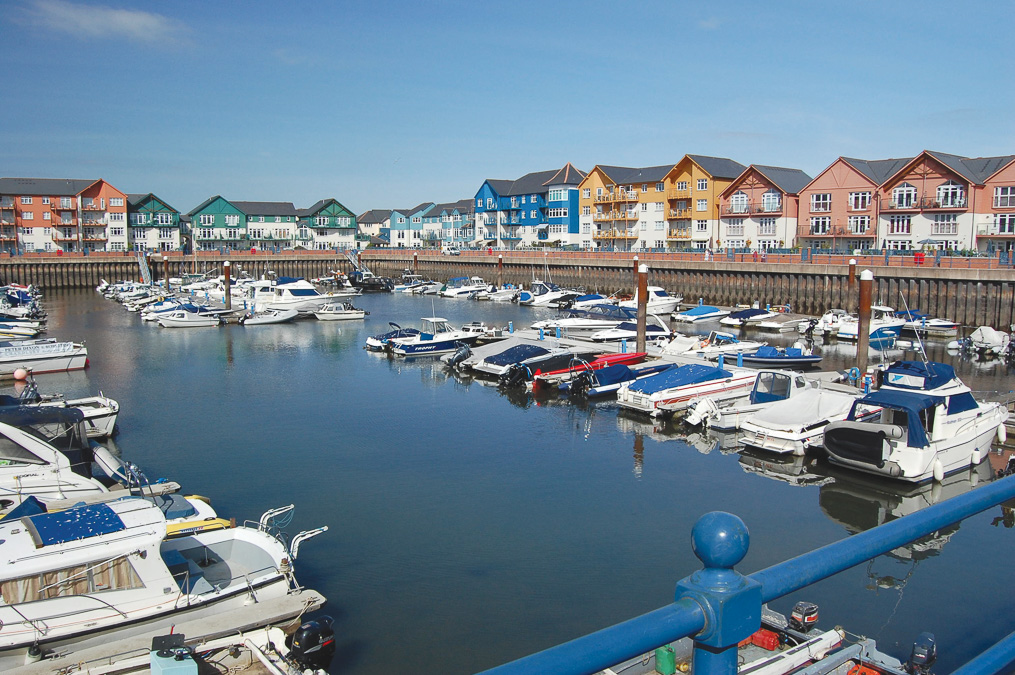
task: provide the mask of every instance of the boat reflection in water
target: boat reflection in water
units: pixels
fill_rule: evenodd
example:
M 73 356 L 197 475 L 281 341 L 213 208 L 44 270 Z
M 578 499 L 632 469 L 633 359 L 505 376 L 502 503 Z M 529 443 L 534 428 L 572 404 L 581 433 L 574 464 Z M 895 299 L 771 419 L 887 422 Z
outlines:
M 967 492 L 994 479 L 989 461 L 985 461 L 967 470 L 948 476 L 941 482 L 934 481 L 916 486 L 907 486 L 874 477 L 869 477 L 827 465 L 821 466 L 821 472 L 830 475 L 835 480 L 821 486 L 819 497 L 820 508 L 833 521 L 843 526 L 849 534 L 856 534 L 916 512 L 932 505 Z M 886 554 L 903 561 L 918 561 L 937 554 L 958 530 L 961 524 L 957 523 L 942 528 L 911 543 L 895 549 Z
M 833 483 L 835 479 L 827 475 L 815 471 L 817 460 L 812 456 L 801 456 L 789 454 L 777 454 L 745 449 L 740 452 L 740 466 L 746 473 L 759 475 L 796 486 L 810 486 L 819 485 L 823 486 Z

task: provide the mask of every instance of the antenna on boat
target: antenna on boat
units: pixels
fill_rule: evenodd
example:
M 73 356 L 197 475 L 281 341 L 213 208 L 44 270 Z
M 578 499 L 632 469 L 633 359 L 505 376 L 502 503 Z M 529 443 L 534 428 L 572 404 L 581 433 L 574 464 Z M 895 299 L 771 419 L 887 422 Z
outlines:
M 916 335 L 917 343 L 919 347 L 920 354 L 925 365 L 928 365 L 928 358 L 926 354 L 925 347 L 922 341 L 919 330 L 914 329 L 914 334 Z M 906 312 L 911 322 L 914 318 L 909 308 L 904 294 L 900 291 L 900 299 L 902 302 Z

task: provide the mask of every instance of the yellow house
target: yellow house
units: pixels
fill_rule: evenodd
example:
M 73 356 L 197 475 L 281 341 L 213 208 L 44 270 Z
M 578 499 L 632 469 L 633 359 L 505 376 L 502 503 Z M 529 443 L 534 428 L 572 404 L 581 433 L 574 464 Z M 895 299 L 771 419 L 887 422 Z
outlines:
M 666 246 L 671 250 L 690 248 L 706 249 L 714 247 L 718 235 L 720 195 L 747 168 L 731 159 L 697 155 L 685 155 L 666 175 L 663 180 L 666 192 Z
M 579 185 L 580 221 L 583 247 L 616 250 L 666 249 L 666 195 L 665 176 L 673 169 L 673 165 L 638 168 L 596 165 Z

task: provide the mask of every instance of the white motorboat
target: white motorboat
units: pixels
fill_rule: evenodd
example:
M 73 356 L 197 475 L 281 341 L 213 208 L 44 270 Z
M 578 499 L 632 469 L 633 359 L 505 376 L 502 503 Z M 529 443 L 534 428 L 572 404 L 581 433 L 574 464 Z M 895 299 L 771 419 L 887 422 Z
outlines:
M 606 296 L 596 293 L 580 295 L 572 300 L 561 303 L 562 308 L 577 310 L 586 310 L 599 305 L 618 305 L 618 299 L 613 296 Z
M 672 315 L 672 320 L 687 323 L 695 323 L 712 320 L 720 319 L 728 315 L 729 311 L 714 306 L 706 305 L 700 305 L 681 312 L 677 312 Z
M 617 395 L 618 404 L 622 407 L 654 416 L 683 411 L 703 397 L 710 397 L 716 402 L 721 404 L 748 396 L 755 380 L 755 371 L 733 370 L 729 371 L 706 364 L 688 364 L 667 369 L 653 376 L 627 383 L 619 388 Z
M 455 351 L 461 344 L 471 345 L 475 343 L 479 336 L 475 333 L 452 328 L 446 319 L 441 317 L 423 317 L 421 321 L 421 328 L 418 334 L 407 337 L 398 337 L 390 339 L 387 344 L 392 353 L 401 356 L 425 356 L 442 354 Z
M 308 314 L 319 310 L 325 305 L 359 293 L 351 291 L 339 290 L 323 294 L 311 283 L 304 279 L 282 277 L 266 285 L 264 280 L 253 282 L 249 285 L 253 290 L 253 306 L 255 311 L 262 311 L 266 309 L 295 309 L 302 314 Z
M 17 369 L 24 369 L 35 374 L 83 369 L 88 366 L 87 351 L 84 345 L 67 341 L 59 341 L 51 339 L 20 340 L 0 342 L 0 377 L 10 377 Z
M 593 342 L 614 342 L 624 340 L 636 340 L 638 333 L 637 320 L 626 320 L 613 327 L 593 332 L 588 336 Z M 647 341 L 661 340 L 665 341 L 673 334 L 664 320 L 656 315 L 650 314 L 646 316 L 645 337 Z
M 256 527 L 223 528 L 168 539 L 166 515 L 157 505 L 138 497 L 0 521 L 4 565 L 0 575 L 0 591 L 4 601 L 0 606 L 0 668 L 6 672 L 25 663 L 30 650 L 40 656 L 102 645 L 115 634 L 118 639 L 172 626 L 183 621 L 210 616 L 299 592 L 293 568 L 301 542 L 328 529 L 324 527 L 297 534 L 288 546 L 272 533 L 274 518 L 293 507 L 266 512 Z
M 582 293 L 561 288 L 555 284 L 538 280 L 533 280 L 529 287 L 520 291 L 518 295 L 518 304 L 537 307 L 555 306 L 573 300 Z
M 741 421 L 742 442 L 746 445 L 771 452 L 804 456 L 807 451 L 821 448 L 825 429 L 829 423 L 845 419 L 857 397 L 857 393 L 826 389 L 817 389 L 808 395 L 777 402 Z
M 484 358 L 472 364 L 472 370 L 499 377 L 507 376 L 516 372 L 520 382 L 531 380 L 534 373 L 551 371 L 567 367 L 572 361 L 590 359 L 593 353 L 589 349 L 561 346 L 545 341 L 541 344 L 518 344 L 496 354 Z
M 869 335 L 871 339 L 880 341 L 898 338 L 906 321 L 896 316 L 893 308 L 874 304 L 871 308 L 871 317 L 869 327 Z M 857 340 L 859 320 L 856 316 L 848 315 L 840 318 L 837 335 L 839 339 L 852 340 Z
M 940 337 L 953 337 L 957 335 L 959 325 L 955 322 L 929 316 L 917 310 L 898 311 L 896 315 L 905 320 L 901 330 L 921 336 Z
M 647 286 L 647 300 L 646 307 L 648 313 L 663 315 L 675 312 L 683 298 L 679 296 L 670 296 L 664 288 L 656 286 Z M 636 292 L 634 299 L 619 302 L 619 306 L 637 309 L 638 305 L 638 296 Z
M 754 384 L 747 399 L 722 406 L 710 397 L 701 398 L 688 412 L 684 419 L 685 423 L 693 426 L 701 424 L 720 431 L 738 430 L 741 423 L 752 415 L 780 401 L 789 399 L 804 392 L 809 392 L 814 386 L 801 374 L 775 370 L 766 370 L 757 373 Z
M 442 297 L 457 298 L 465 298 L 487 289 L 489 285 L 480 277 L 474 276 L 472 277 L 456 277 L 449 279 L 444 289 L 439 292 Z
M 849 318 L 850 314 L 843 309 L 833 308 L 825 312 L 813 325 L 812 332 L 825 335 L 837 335 L 842 320 Z M 801 328 L 806 328 L 810 324 L 810 320 L 804 320 L 801 324 Z
M 979 464 L 987 455 L 994 440 L 1004 441 L 1004 423 L 1008 417 L 1008 410 L 1002 403 L 977 401 L 968 387 L 960 381 L 950 365 L 934 362 L 898 361 L 879 374 L 880 388 L 856 400 L 844 421 L 829 424 L 825 431 L 824 446 L 831 462 L 858 470 L 916 483 L 932 480 L 941 481 L 944 476 Z
M 961 340 L 949 342 L 947 346 L 951 349 L 967 349 L 981 356 L 996 356 L 1006 354 L 1009 349 L 1011 340 L 1009 334 L 995 329 L 990 326 L 980 326 L 967 337 Z
M 268 309 L 257 312 L 246 314 L 239 318 L 239 323 L 245 326 L 264 325 L 284 323 L 291 322 L 299 316 L 299 311 L 293 307 L 289 309 Z
M 113 434 L 119 409 L 118 402 L 100 393 L 95 396 L 66 399 L 59 395 L 44 395 L 39 393 L 35 379 L 30 377 L 24 390 L 18 397 L 0 395 L 0 407 L 34 407 L 54 409 L 76 409 L 82 413 L 88 438 L 107 438 Z
M 348 301 L 329 303 L 313 313 L 318 320 L 325 321 L 348 320 L 358 320 L 363 319 L 370 313 L 365 310 L 356 308 Z
M 611 304 L 599 304 L 583 310 L 577 309 L 569 309 L 562 317 L 539 321 L 532 324 L 531 329 L 536 330 L 542 329 L 545 333 L 554 333 L 559 328 L 562 335 L 586 335 L 600 331 L 615 328 L 625 322 L 632 322 L 637 320 L 637 309 L 624 308 Z
M 720 325 L 739 327 L 751 326 L 759 324 L 764 321 L 768 321 L 778 317 L 778 313 L 769 310 L 758 308 L 748 308 L 735 311 L 720 319 Z
M 486 290 L 479 291 L 471 296 L 474 300 L 487 300 L 497 302 L 510 302 L 516 300 L 519 293 L 519 289 L 509 283 L 502 288 L 498 288 L 494 285 L 490 285 Z
M 739 353 L 751 353 L 766 345 L 766 342 L 740 340 L 731 333 L 724 331 L 711 331 L 708 336 L 691 336 L 677 335 L 669 342 L 664 345 L 655 353 L 662 358 L 677 356 L 698 356 L 705 359 L 714 360 L 720 356 L 729 357 L 734 357 Z
M 160 315 L 157 320 L 158 324 L 164 328 L 177 328 L 206 327 L 217 326 L 221 324 L 221 316 L 217 313 L 209 313 L 189 311 L 185 309 L 179 309 Z

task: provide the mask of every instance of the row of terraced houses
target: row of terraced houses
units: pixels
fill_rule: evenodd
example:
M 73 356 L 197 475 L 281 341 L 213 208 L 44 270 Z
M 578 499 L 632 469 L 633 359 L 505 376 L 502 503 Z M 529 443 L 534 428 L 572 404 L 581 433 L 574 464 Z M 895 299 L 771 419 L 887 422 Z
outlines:
M 0 179 L 0 247 L 7 251 L 155 250 L 280 249 L 362 248 L 368 244 L 419 249 L 447 245 L 511 249 L 548 245 L 607 250 L 784 249 L 795 247 L 841 250 L 976 250 L 984 252 L 1015 249 L 1015 154 L 977 159 L 926 150 L 911 158 L 868 160 L 840 157 L 814 178 L 799 169 L 754 164 L 747 166 L 726 158 L 687 154 L 676 164 L 637 168 L 599 165 L 586 172 L 571 166 L 530 173 L 515 180 L 485 179 L 474 197 L 448 203 L 426 202 L 407 209 L 374 209 L 356 216 L 334 198 L 301 209 L 288 202 L 231 201 L 217 195 L 183 215 L 154 194 L 124 194 L 103 180 Z

